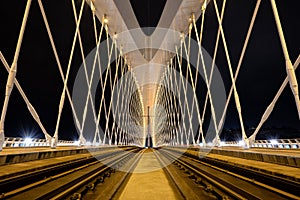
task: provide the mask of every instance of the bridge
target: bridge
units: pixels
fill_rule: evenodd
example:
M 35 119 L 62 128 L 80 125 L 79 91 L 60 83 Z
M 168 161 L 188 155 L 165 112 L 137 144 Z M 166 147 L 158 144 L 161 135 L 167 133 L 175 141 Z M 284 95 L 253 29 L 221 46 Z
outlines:
M 296 24 L 289 25 L 288 11 L 297 8 L 296 3 L 283 3 L 275 0 L 265 1 L 258 0 L 247 3 L 212 0 L 166 0 L 162 1 L 112 0 L 49 1 L 43 0 L 27 0 L 17 12 L 20 24 L 13 22 L 3 33 L 12 38 L 16 32 L 18 36 L 12 52 L 7 38 L 0 47 L 0 59 L 4 69 L 1 73 L 0 88 L 3 92 L 0 131 L 0 199 L 300 199 L 300 122 L 300 104 L 297 78 L 300 59 Z M 16 134 L 19 119 L 26 124 L 21 134 Z M 3 11 L 3 19 L 12 18 L 12 13 Z M 262 30 L 268 32 L 269 25 L 271 33 L 266 40 Z M 270 39 L 272 46 L 263 43 Z M 261 15 L 268 12 L 270 18 Z M 13 1 L 6 4 L 11 6 L 15 5 Z M 235 11 L 241 19 L 236 19 Z M 290 30 L 284 26 L 295 28 Z M 14 23 L 18 28 L 15 32 Z

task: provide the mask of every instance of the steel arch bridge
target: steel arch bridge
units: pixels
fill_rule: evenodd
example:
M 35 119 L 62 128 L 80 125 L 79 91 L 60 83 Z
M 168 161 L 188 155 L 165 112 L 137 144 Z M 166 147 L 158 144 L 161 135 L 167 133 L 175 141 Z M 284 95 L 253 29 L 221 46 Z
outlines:
M 221 142 L 220 136 L 230 101 L 234 103 L 241 131 L 242 145 L 246 148 L 259 144 L 254 140 L 264 124 L 271 114 L 285 87 L 289 87 L 294 98 L 295 108 L 300 118 L 300 109 L 299 92 L 296 74 L 296 70 L 300 61 L 300 55 L 292 63 L 280 19 L 282 17 L 278 11 L 275 0 L 270 0 L 269 6 L 272 10 L 277 30 L 276 34 L 280 42 L 285 64 L 286 73 L 281 85 L 262 115 L 260 121 L 250 135 L 246 134 L 243 115 L 242 102 L 239 96 L 239 90 L 246 89 L 238 87 L 237 80 L 239 73 L 247 54 L 247 48 L 251 42 L 256 19 L 262 0 L 257 0 L 252 12 L 252 16 L 248 24 L 247 33 L 241 46 L 240 54 L 237 65 L 233 67 L 232 57 L 230 51 L 233 47 L 228 46 L 226 31 L 227 27 L 223 23 L 224 12 L 231 12 L 225 9 L 227 1 L 223 0 L 220 7 L 217 0 L 167 0 L 159 21 L 156 27 L 141 28 L 129 0 L 90 0 L 75 2 L 71 0 L 75 24 L 72 43 L 69 54 L 69 59 L 63 62 L 59 56 L 59 50 L 53 34 L 54 29 L 48 19 L 49 14 L 44 8 L 42 0 L 37 1 L 56 62 L 63 85 L 58 105 L 57 118 L 54 133 L 48 133 L 37 111 L 38 104 L 32 104 L 23 89 L 27 87 L 17 81 L 17 72 L 18 62 L 27 21 L 33 1 L 29 0 L 27 2 L 12 64 L 8 64 L 1 51 L 0 56 L 2 63 L 8 72 L 7 81 L 1 79 L 1 84 L 6 84 L 5 98 L 3 104 L 0 126 L 0 148 L 12 139 L 5 139 L 5 118 L 9 109 L 13 109 L 13 105 L 9 104 L 12 90 L 18 90 L 26 104 L 30 113 L 45 136 L 45 144 L 54 148 L 58 145 L 61 134 L 61 117 L 66 107 L 69 103 L 79 137 L 79 145 L 121 145 L 126 144 L 142 146 L 181 145 L 201 145 L 220 146 L 225 144 Z M 210 12 L 216 16 L 218 27 L 216 31 L 217 37 L 211 43 L 215 44 L 213 55 L 210 56 L 202 46 L 206 26 L 205 22 L 207 6 L 212 6 Z M 84 40 L 80 34 L 83 12 L 91 12 L 94 35 L 89 38 L 95 43 L 95 48 L 87 55 L 84 51 Z M 80 51 L 82 64 L 77 74 L 73 87 L 69 86 L 72 63 L 76 49 Z M 216 65 L 216 59 L 219 54 L 220 45 L 224 49 L 226 62 L 229 74 L 221 74 Z M 206 86 L 204 99 L 199 99 L 199 84 L 201 77 Z M 228 76 L 230 81 L 229 94 L 225 89 L 221 76 Z M 204 122 L 209 115 L 209 128 L 204 128 Z M 67 63 L 66 70 L 63 70 L 62 63 Z M 297 139 L 292 145 L 299 147 Z M 202 100 L 204 107 L 200 106 Z M 100 22 L 101 26 L 96 25 Z

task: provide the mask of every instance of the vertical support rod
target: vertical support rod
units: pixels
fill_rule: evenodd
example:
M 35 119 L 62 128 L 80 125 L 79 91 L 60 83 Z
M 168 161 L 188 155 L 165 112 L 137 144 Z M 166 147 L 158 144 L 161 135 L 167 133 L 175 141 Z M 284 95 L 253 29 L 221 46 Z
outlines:
M 24 16 L 23 18 L 21 27 L 18 40 L 14 57 L 9 73 L 6 86 L 5 98 L 2 111 L 0 125 L 0 151 L 2 151 L 2 149 L 4 142 L 4 124 L 7 110 L 11 92 L 13 88 L 17 70 L 17 63 L 24 34 L 26 25 L 32 0 L 28 0 L 26 6 Z
M 296 77 L 294 68 L 291 62 L 288 51 L 284 35 L 281 24 L 275 0 L 271 0 L 271 3 L 275 19 L 279 36 L 280 38 L 281 44 L 285 59 L 286 63 L 286 69 L 290 85 L 292 91 L 294 96 L 298 112 L 299 120 L 300 118 L 300 103 L 299 96 L 298 85 Z

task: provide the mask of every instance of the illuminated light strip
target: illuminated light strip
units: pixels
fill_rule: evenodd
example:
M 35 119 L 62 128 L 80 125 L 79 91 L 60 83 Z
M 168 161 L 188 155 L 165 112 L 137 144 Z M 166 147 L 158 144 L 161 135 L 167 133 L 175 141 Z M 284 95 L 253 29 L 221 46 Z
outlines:
M 83 0 L 82 1 L 78 22 L 76 24 L 76 30 L 74 35 L 73 42 L 69 59 L 67 70 L 65 78 L 64 85 L 60 100 L 58 115 L 57 120 L 56 126 L 54 134 L 54 139 L 56 144 L 58 137 L 58 131 L 60 123 L 61 116 L 62 110 L 64 106 L 65 94 L 68 80 L 73 56 L 74 51 L 77 38 L 78 33 L 79 31 L 79 27 L 81 20 L 83 10 L 85 1 Z
M 245 147 L 248 148 L 249 146 L 249 142 L 247 137 L 245 133 L 243 120 L 242 117 L 241 107 L 238 93 L 236 87 L 234 77 L 233 75 L 231 63 L 228 50 L 226 41 L 222 25 L 220 19 L 220 17 L 217 5 L 215 0 L 213 0 L 216 13 L 220 29 L 221 29 L 221 33 L 223 44 L 225 51 L 227 61 L 229 69 L 231 79 L 234 91 L 235 102 L 237 111 L 238 111 L 239 119 L 242 131 L 242 138 L 245 143 Z

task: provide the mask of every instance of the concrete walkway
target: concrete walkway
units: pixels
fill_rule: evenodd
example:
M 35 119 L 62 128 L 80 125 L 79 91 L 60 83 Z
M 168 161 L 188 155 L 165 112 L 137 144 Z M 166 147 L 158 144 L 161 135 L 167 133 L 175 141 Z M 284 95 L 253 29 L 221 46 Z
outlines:
M 142 199 L 140 200 L 151 199 L 156 199 L 154 200 L 160 199 L 169 200 L 177 199 L 175 194 L 172 189 L 166 176 L 160 165 L 153 152 L 149 149 L 150 150 L 145 151 L 135 169 L 123 191 L 119 199 L 124 200 L 135 200 Z

